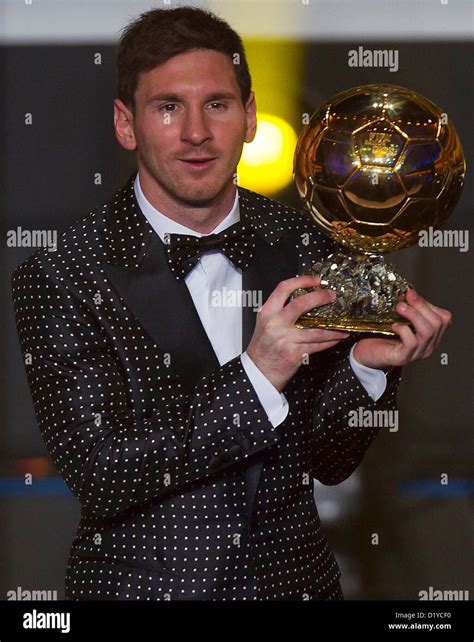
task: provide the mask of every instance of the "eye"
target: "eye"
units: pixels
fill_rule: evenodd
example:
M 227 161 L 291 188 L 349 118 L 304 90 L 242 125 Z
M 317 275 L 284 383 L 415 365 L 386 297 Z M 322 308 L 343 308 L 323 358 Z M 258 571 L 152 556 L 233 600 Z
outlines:
M 218 109 L 222 109 L 226 107 L 226 105 L 222 103 L 218 102 L 214 102 L 210 103 L 210 106 L 214 107 Z
M 160 107 L 160 111 L 164 110 L 169 113 L 173 111 L 174 111 L 174 109 L 170 110 L 166 109 L 169 107 L 173 108 L 177 106 L 176 105 L 175 103 L 169 103 Z

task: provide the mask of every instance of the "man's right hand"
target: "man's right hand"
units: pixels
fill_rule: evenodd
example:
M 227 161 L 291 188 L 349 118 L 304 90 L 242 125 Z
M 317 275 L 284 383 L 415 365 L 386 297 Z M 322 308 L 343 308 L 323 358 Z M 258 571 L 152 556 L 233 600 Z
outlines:
M 320 278 L 312 276 L 301 276 L 281 281 L 258 312 L 254 333 L 246 351 L 248 355 L 259 369 L 280 393 L 302 364 L 304 356 L 331 348 L 349 336 L 348 332 L 308 328 L 296 328 L 294 324 L 300 316 L 312 309 L 333 302 L 336 297 L 334 291 L 322 289 L 299 296 L 285 306 L 285 302 L 296 289 L 314 287 L 320 284 Z

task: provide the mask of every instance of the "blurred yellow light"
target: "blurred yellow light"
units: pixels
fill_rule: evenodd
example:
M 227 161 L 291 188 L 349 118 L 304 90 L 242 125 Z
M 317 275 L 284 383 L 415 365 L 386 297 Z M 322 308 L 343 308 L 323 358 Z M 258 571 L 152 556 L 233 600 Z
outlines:
M 257 113 L 257 129 L 255 138 L 252 143 L 245 144 L 240 162 L 237 168 L 238 180 L 239 185 L 266 195 L 274 194 L 287 186 L 292 181 L 293 159 L 297 138 L 295 131 L 284 119 L 267 113 Z

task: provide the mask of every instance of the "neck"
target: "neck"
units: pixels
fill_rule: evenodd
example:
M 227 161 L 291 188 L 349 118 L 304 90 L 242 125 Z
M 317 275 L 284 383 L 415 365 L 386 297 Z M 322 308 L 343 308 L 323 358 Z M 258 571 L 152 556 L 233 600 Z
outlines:
M 229 213 L 234 203 L 236 187 L 232 180 L 222 191 L 209 202 L 202 206 L 195 206 L 183 201 L 178 201 L 171 195 L 163 190 L 159 184 L 145 171 L 139 168 L 139 178 L 141 190 L 146 198 L 154 208 L 172 220 L 197 232 L 204 234 L 211 233 Z

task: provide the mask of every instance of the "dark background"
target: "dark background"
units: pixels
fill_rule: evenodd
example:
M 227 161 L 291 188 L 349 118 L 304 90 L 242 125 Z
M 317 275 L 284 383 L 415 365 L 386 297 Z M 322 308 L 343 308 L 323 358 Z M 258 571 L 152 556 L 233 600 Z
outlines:
M 79 505 L 60 480 L 49 459 L 36 424 L 14 323 L 9 281 L 13 269 L 35 250 L 6 247 L 6 232 L 17 227 L 61 231 L 110 198 L 135 169 L 135 157 L 118 146 L 113 133 L 114 62 L 112 45 L 97 43 L 87 45 L 35 46 L 3 46 L 0 50 L 4 92 L 0 100 L 5 166 L 1 173 L 2 239 L 0 256 L 2 280 L 2 335 L 0 463 L 0 601 L 10 589 L 55 589 L 63 598 L 65 563 L 79 517 Z M 382 431 L 358 471 L 340 487 L 315 486 L 321 516 L 342 569 L 346 597 L 368 599 L 418 599 L 419 590 L 469 590 L 474 597 L 472 566 L 473 501 L 472 374 L 473 352 L 472 253 L 452 249 L 411 247 L 390 257 L 425 298 L 453 312 L 454 321 L 440 348 L 430 359 L 405 367 L 399 398 L 400 428 L 397 433 Z M 462 142 L 468 165 L 466 184 L 458 206 L 445 227 L 471 230 L 473 193 L 472 102 L 472 82 L 468 69 L 473 50 L 469 42 L 380 42 L 304 43 L 304 70 L 293 127 L 300 132 L 300 112 L 311 111 L 342 89 L 371 82 L 387 82 L 414 88 L 441 106 L 455 125 Z M 399 49 L 400 70 L 395 75 L 387 69 L 352 69 L 347 66 L 347 51 L 360 45 L 373 49 Z M 275 196 L 276 200 L 300 207 L 293 186 Z M 24 473 L 33 472 L 33 486 L 24 486 Z M 24 126 L 24 113 L 33 113 L 33 126 Z M 102 53 L 102 66 L 91 64 L 95 52 Z M 371 533 L 379 533 L 379 546 L 371 545 Z M 441 352 L 448 354 L 448 365 L 440 365 Z M 442 486 L 439 479 L 446 472 L 450 484 Z M 94 174 L 101 173 L 102 185 L 94 185 Z

